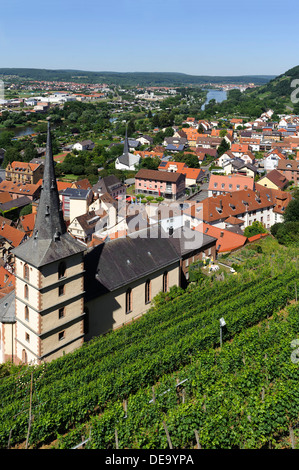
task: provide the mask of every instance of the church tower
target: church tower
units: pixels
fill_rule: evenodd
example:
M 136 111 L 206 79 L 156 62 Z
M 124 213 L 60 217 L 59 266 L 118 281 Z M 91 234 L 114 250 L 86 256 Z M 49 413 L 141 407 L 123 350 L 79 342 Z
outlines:
M 48 122 L 47 144 L 43 180 L 34 229 L 32 237 L 14 249 L 16 282 L 15 289 L 16 338 L 15 342 L 17 362 L 34 363 L 38 364 L 44 361 L 50 361 L 81 346 L 84 340 L 84 267 L 83 256 L 85 248 L 67 232 L 60 203 L 54 169 L 50 129 L 50 122 Z

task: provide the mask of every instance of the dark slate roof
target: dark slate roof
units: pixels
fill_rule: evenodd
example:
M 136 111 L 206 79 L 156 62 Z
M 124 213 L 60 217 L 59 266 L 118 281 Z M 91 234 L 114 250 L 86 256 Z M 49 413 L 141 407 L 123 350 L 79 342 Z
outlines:
M 15 208 L 23 207 L 32 203 L 32 200 L 26 196 L 23 196 L 12 200 L 5 203 L 0 204 L 0 208 L 2 211 L 6 211 Z
M 99 180 L 92 188 L 93 192 L 109 193 L 114 190 L 113 189 L 118 187 L 122 185 L 121 181 L 114 175 L 109 175 L 107 176 L 99 179 Z
M 47 148 L 44 167 L 43 183 L 32 237 L 30 238 L 13 250 L 14 255 L 23 260 L 36 267 L 40 267 L 47 264 L 83 251 L 85 248 L 68 234 L 64 220 L 59 198 L 54 168 L 50 129 L 50 123 L 48 123 Z
M 154 181 L 165 181 L 167 182 L 176 183 L 182 179 L 186 180 L 185 179 L 185 175 L 181 173 L 161 171 L 143 168 L 138 171 L 139 172 L 135 175 L 135 179 L 141 178 L 142 179 L 150 179 Z
M 192 252 L 197 251 L 213 243 L 216 243 L 217 239 L 195 230 L 193 230 L 187 227 L 183 226 L 174 230 L 172 236 L 168 238 L 173 245 L 180 257 Z
M 179 257 L 176 251 L 167 238 L 151 238 L 131 237 L 125 238 L 120 238 L 97 246 L 85 255 L 85 279 L 87 295 L 87 301 L 93 298 L 116 289 L 120 287 L 125 286 L 136 280 L 151 274 L 161 269 L 166 269 L 174 263 L 179 261 Z
M 16 322 L 15 309 L 15 289 L 8 294 L 2 298 L 0 300 L 0 322 L 5 323 L 14 323 Z
M 59 192 L 61 195 L 70 197 L 72 199 L 86 199 L 89 195 L 91 190 L 89 189 L 71 188 L 67 188 Z

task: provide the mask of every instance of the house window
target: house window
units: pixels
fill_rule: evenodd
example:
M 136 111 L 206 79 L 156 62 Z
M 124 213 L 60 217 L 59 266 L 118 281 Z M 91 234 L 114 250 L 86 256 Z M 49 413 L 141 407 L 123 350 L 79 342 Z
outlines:
M 26 331 L 25 336 L 25 340 L 28 342 L 30 342 L 30 336 Z
M 168 273 L 166 270 L 163 275 L 163 292 L 167 292 L 168 290 Z
M 25 306 L 24 312 L 25 320 L 28 321 L 29 321 L 29 310 L 28 306 Z
M 63 331 L 59 333 L 58 336 L 59 341 L 63 340 L 64 338 L 65 340 L 65 331 Z
M 23 275 L 24 279 L 30 280 L 29 279 L 29 267 L 25 262 L 23 269 Z
M 130 287 L 126 292 L 126 307 L 125 305 L 126 310 L 126 314 L 130 313 L 132 310 L 132 290 Z
M 29 295 L 28 285 L 26 284 L 25 283 L 24 290 L 24 298 L 27 299 L 28 299 Z
M 65 285 L 63 284 L 62 286 L 61 284 L 58 288 L 58 295 L 60 296 L 64 295 L 65 291 Z
M 58 268 L 58 278 L 60 279 L 64 277 L 65 277 L 66 270 L 66 266 L 65 262 L 60 262 Z
M 65 315 L 65 308 L 63 307 L 59 309 L 59 319 L 63 318 Z
M 151 281 L 149 280 L 147 280 L 145 284 L 145 304 L 146 304 L 150 303 L 151 299 Z

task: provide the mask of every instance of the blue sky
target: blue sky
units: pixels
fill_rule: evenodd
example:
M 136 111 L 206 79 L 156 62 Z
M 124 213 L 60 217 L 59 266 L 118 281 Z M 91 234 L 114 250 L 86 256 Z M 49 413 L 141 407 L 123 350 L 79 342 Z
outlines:
M 278 75 L 299 64 L 298 0 L 225 0 L 83 0 L 10 0 L 2 3 L 0 17 L 0 67 L 22 67 L 130 72 L 140 71 L 157 72 L 179 72 L 197 75 Z

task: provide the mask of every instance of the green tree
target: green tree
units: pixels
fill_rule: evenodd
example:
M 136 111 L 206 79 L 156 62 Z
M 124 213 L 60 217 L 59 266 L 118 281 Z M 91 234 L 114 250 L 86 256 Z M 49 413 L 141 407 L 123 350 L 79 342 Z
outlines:
M 252 224 L 252 225 L 246 227 L 244 231 L 244 236 L 249 237 L 247 238 L 260 234 L 265 233 L 267 232 L 262 223 L 258 221 L 254 221 Z
M 224 154 L 224 153 L 230 149 L 230 145 L 229 144 L 225 138 L 223 138 L 217 150 L 217 152 L 219 157 Z
M 299 221 L 299 198 L 295 197 L 295 198 L 291 200 L 285 210 L 284 217 L 284 222 L 295 222 Z

